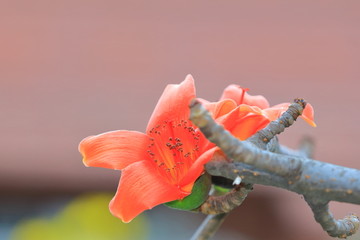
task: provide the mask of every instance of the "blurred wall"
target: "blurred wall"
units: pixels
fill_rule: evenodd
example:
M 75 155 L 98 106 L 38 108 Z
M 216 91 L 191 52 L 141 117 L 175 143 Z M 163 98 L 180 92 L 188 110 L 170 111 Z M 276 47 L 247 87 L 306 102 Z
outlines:
M 318 127 L 314 129 L 299 121 L 281 136 L 282 143 L 294 147 L 302 135 L 311 135 L 317 142 L 316 159 L 355 168 L 360 168 L 358 157 L 359 115 L 357 104 L 359 100 L 360 74 L 360 3 L 356 1 L 248 1 L 124 1 L 75 0 L 53 1 L 38 0 L 30 1 L 5 1 L 1 4 L 0 15 L 0 191 L 43 191 L 54 190 L 76 191 L 105 189 L 115 191 L 119 175 L 116 171 L 83 167 L 77 148 L 79 141 L 86 136 L 116 129 L 144 130 L 151 113 L 166 84 L 181 82 L 188 73 L 192 73 L 196 81 L 198 96 L 215 101 L 228 84 L 235 83 L 250 88 L 250 93 L 265 95 L 272 104 L 291 101 L 294 97 L 304 97 L 314 106 Z M 257 194 L 265 193 L 275 197 L 281 218 L 287 223 L 290 218 L 299 224 L 289 224 L 298 232 L 310 231 L 321 232 L 311 216 L 311 212 L 299 196 L 276 189 L 258 187 Z M 351 211 L 360 213 L 358 205 L 335 204 L 335 213 L 340 216 Z M 288 216 L 290 210 L 294 213 Z

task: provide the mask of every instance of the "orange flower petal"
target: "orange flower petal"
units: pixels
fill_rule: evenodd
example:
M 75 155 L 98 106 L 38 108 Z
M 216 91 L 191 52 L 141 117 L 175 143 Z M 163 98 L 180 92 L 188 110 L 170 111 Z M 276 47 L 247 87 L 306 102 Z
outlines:
M 216 119 L 230 112 L 237 107 L 237 105 L 234 100 L 230 99 L 225 99 L 218 102 L 206 102 L 206 100 L 200 101 L 201 102 L 202 102 L 207 110 L 211 113 L 213 118 Z
M 230 85 L 224 89 L 222 96 L 221 95 L 220 100 L 229 99 L 230 99 L 234 100 L 237 104 L 238 105 L 242 104 L 244 93 L 244 89 L 243 89 L 238 85 L 232 84 Z
M 200 176 L 204 169 L 204 165 L 211 160 L 213 155 L 219 148 L 215 147 L 213 147 L 202 154 L 193 164 L 189 169 L 188 172 L 180 182 L 181 187 L 182 186 L 185 186 L 190 185 L 188 184 L 194 184 L 195 180 Z M 192 185 L 191 185 L 191 189 L 192 189 Z
M 314 121 L 314 110 L 311 104 L 307 103 L 307 104 L 301 116 L 307 123 L 313 127 L 316 127 L 316 123 Z
M 182 83 L 178 84 L 171 84 L 167 85 L 154 110 L 149 120 L 147 128 L 147 132 L 149 131 L 157 125 L 160 124 L 166 120 L 168 121 L 175 120 L 181 120 L 188 119 L 190 111 L 188 106 L 190 102 L 195 96 L 195 89 L 193 77 L 189 74 Z
M 243 104 L 234 109 L 229 113 L 222 116 L 216 120 L 219 124 L 223 125 L 225 129 L 230 130 L 236 126 L 234 125 L 237 125 L 239 121 L 245 117 L 250 114 L 261 115 L 263 114 L 262 110 L 259 107 L 255 106 L 251 106 Z
M 157 205 L 167 202 L 180 199 L 190 194 L 190 192 L 184 192 L 176 186 L 168 184 L 158 173 L 157 166 L 155 166 L 150 162 L 146 161 L 142 161 L 130 165 L 123 170 L 116 194 L 109 204 L 110 211 L 115 216 L 119 218 L 124 222 L 129 222 L 139 214 L 145 210 L 150 209 Z
M 261 115 L 249 114 L 249 115 L 241 119 L 237 122 L 235 128 L 231 129 L 231 133 L 237 138 L 241 140 L 245 140 L 263 128 L 271 121 L 263 115 Z
M 141 132 L 120 130 L 121 131 L 113 131 L 94 136 L 91 136 L 83 139 L 79 145 L 79 150 L 83 156 L 83 162 L 86 166 L 116 169 L 122 169 L 135 162 L 147 159 L 146 149 L 149 144 L 149 137 Z
M 253 96 L 243 91 L 246 91 L 238 85 L 232 84 L 227 87 L 224 91 L 220 99 L 220 100 L 227 99 L 231 99 L 233 100 L 238 104 L 236 105 L 245 104 L 252 106 L 256 106 L 262 109 L 268 108 L 269 107 L 269 103 L 266 99 L 266 98 L 260 95 L 257 95 Z
M 269 119 L 271 121 L 277 120 L 288 108 L 290 104 L 291 103 L 282 103 L 269 108 L 263 110 L 264 113 Z

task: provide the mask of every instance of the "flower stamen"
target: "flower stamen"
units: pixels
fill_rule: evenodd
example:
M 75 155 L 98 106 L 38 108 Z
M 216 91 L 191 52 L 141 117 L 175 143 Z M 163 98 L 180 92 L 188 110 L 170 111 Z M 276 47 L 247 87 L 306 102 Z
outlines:
M 152 143 L 148 145 L 148 149 L 147 151 L 150 157 L 158 167 L 160 174 L 166 178 L 171 183 L 178 183 L 179 181 L 186 173 L 198 156 L 200 135 L 193 126 L 189 126 L 188 121 L 182 120 L 180 122 L 170 121 L 166 121 L 163 125 L 158 125 L 149 131 L 148 135 L 152 137 Z M 167 138 L 162 137 L 162 132 Z

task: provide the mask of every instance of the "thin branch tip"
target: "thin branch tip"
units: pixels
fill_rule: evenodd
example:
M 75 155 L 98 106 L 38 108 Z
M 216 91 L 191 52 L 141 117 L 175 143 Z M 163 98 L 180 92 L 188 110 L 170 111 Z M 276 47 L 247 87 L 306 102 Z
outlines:
M 260 148 L 269 150 L 273 152 L 278 151 L 279 147 L 278 141 L 275 139 L 275 141 L 271 141 L 276 137 L 275 136 L 283 132 L 287 128 L 294 124 L 298 117 L 302 114 L 305 107 L 307 103 L 303 98 L 296 98 L 292 104 L 290 104 L 288 108 L 278 119 L 271 122 L 264 128 L 260 130 L 247 140 L 253 143 Z
M 303 98 L 296 98 L 295 100 L 294 98 L 294 103 L 296 103 L 302 106 L 302 108 L 305 108 L 307 104 L 306 100 Z
M 314 215 L 315 220 L 322 226 L 323 230 L 327 232 L 330 236 L 340 238 L 345 238 L 352 235 L 356 233 L 359 228 L 360 223 L 359 221 L 359 217 L 354 214 L 350 214 L 342 219 L 335 219 L 331 212 L 330 212 L 328 203 L 320 203 L 313 199 L 309 198 L 305 196 L 305 200 L 308 204 L 312 210 Z

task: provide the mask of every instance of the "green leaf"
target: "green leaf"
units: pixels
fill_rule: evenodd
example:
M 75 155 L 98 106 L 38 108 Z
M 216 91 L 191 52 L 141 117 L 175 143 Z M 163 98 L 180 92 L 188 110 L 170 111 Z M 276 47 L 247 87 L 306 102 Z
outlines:
M 192 193 L 188 196 L 181 200 L 177 200 L 165 203 L 166 206 L 177 209 L 182 210 L 187 210 L 189 211 L 197 208 L 208 198 L 208 194 L 210 190 L 211 186 L 211 177 L 209 174 L 205 173 L 197 179 L 193 186 Z

